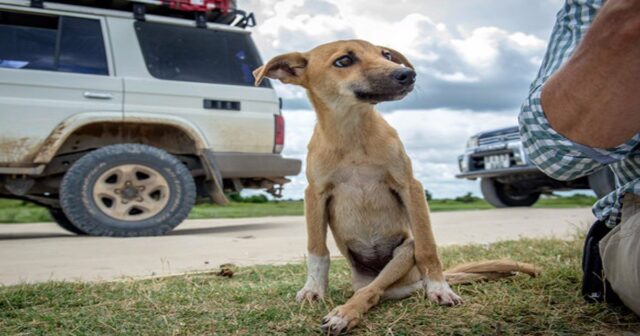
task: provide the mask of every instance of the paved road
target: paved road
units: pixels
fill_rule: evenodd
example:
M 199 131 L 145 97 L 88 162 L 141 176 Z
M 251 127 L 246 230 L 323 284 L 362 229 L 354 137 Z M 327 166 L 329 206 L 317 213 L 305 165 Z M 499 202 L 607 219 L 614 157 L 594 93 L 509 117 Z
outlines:
M 52 280 L 75 280 L 92 281 L 128 277 L 156 276 L 218 268 L 219 264 L 230 263 L 241 265 L 298 262 L 304 259 L 306 242 L 305 226 L 303 217 L 268 217 L 264 218 L 199 220 L 187 221 L 169 235 L 160 237 L 124 238 L 83 237 L 70 235 L 53 224 L 0 224 L 0 284 L 6 285 L 27 282 L 31 283 Z M 439 245 L 477 243 L 486 243 L 522 237 L 549 237 L 570 238 L 580 229 L 585 228 L 594 220 L 589 208 L 574 209 L 505 209 L 476 211 L 438 212 L 433 214 L 434 230 Z M 340 255 L 331 240 L 330 247 L 332 254 Z

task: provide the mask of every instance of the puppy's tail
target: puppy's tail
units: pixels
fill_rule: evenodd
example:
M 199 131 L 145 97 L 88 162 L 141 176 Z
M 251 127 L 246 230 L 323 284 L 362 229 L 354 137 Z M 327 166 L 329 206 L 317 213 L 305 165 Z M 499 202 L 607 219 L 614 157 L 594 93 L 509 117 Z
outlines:
M 490 261 L 471 262 L 455 266 L 445 271 L 444 274 L 446 279 L 449 284 L 466 284 L 479 281 L 489 281 L 513 276 L 518 272 L 524 273 L 534 277 L 540 274 L 540 269 L 531 264 L 517 262 L 510 260 L 488 260 Z

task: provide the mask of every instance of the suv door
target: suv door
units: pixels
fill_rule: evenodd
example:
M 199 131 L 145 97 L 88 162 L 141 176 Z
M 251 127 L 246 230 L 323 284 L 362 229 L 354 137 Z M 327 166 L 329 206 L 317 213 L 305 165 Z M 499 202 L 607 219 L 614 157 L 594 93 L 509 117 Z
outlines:
M 137 21 L 133 24 L 148 75 L 144 77 L 125 76 L 126 97 L 125 106 L 125 120 L 136 120 L 148 113 L 159 115 L 177 116 L 188 120 L 206 136 L 211 147 L 218 152 L 239 152 L 270 153 L 274 151 L 275 115 L 280 114 L 278 99 L 266 80 L 261 87 L 255 87 L 252 71 L 261 65 L 259 54 L 248 32 L 207 29 L 148 21 L 144 22 Z
M 121 80 L 112 76 L 113 72 L 108 51 L 107 35 L 103 18 L 83 15 L 57 15 L 50 11 L 32 9 L 28 11 L 0 6 L 0 166 L 17 165 L 28 166 L 56 128 L 61 129 L 65 120 L 72 116 L 88 112 L 108 114 L 121 119 L 123 112 L 123 85 Z

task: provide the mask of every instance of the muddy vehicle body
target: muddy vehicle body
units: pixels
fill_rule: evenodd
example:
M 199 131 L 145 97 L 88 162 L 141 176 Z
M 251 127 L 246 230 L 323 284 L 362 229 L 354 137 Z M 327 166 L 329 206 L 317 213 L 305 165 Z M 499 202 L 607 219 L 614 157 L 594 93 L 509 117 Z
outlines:
M 284 126 L 280 101 L 267 80 L 261 87 L 254 87 L 251 71 L 262 64 L 249 31 L 229 24 L 205 23 L 180 18 L 152 15 L 139 16 L 127 11 L 65 4 L 45 1 L 42 6 L 33 6 L 33 1 L 0 1 L 0 156 L 0 197 L 24 199 L 48 207 L 55 221 L 68 230 L 81 234 L 116 236 L 156 235 L 166 233 L 185 219 L 196 200 L 226 203 L 224 193 L 248 188 L 263 189 L 277 196 L 290 176 L 300 173 L 301 161 L 283 158 Z

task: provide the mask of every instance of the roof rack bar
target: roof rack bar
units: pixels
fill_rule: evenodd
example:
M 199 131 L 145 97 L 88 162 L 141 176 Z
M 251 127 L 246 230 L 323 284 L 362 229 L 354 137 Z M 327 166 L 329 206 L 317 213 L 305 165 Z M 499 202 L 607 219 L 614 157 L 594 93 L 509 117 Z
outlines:
M 206 29 L 207 27 L 207 21 L 206 12 L 195 12 L 195 17 L 196 27 Z
M 138 21 L 145 21 L 146 8 L 145 4 L 139 3 L 134 3 L 133 6 L 133 12 L 134 18 Z
M 29 0 L 30 6 L 36 8 L 45 8 L 45 4 L 54 3 L 119 10 L 129 12 L 136 21 L 146 21 L 146 14 L 173 17 L 190 20 L 195 20 L 195 26 L 199 28 L 208 28 L 208 23 L 212 23 L 243 28 L 252 27 L 256 25 L 256 20 L 253 13 L 244 11 L 236 8 L 237 4 L 237 0 L 84 0 L 80 1 L 62 0 Z

